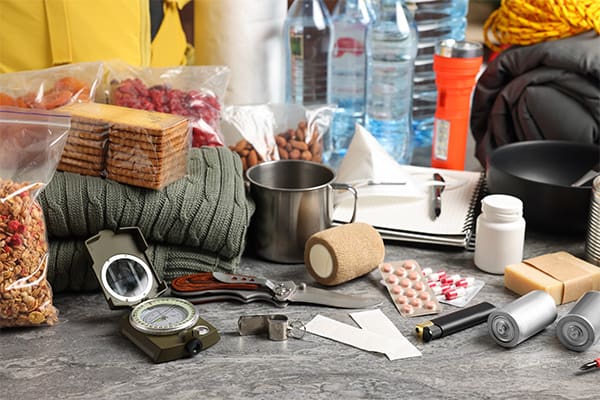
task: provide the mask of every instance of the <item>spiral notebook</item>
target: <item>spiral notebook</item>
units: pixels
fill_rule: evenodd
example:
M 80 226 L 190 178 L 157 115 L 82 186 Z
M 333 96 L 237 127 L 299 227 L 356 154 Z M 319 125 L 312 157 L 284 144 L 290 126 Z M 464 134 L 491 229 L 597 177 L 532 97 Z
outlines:
M 369 223 L 378 230 L 383 239 L 397 241 L 414 242 L 461 247 L 473 251 L 474 247 L 476 218 L 480 211 L 480 201 L 486 192 L 484 171 L 470 171 L 448 170 L 414 166 L 401 166 L 408 175 L 411 191 L 402 192 L 401 185 L 396 185 L 393 192 L 383 186 L 357 186 L 358 195 L 356 221 Z M 334 224 L 342 224 L 350 221 L 353 209 L 353 199 L 349 196 L 340 197 L 334 209 Z M 432 213 L 432 196 L 433 174 L 437 172 L 445 179 L 445 186 L 441 196 L 441 214 L 434 219 Z

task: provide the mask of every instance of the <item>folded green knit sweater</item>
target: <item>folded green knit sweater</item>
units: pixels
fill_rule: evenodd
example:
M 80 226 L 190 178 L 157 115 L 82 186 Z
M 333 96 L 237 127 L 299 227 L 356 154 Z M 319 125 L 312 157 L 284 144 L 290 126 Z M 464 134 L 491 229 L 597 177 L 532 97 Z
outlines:
M 150 246 L 148 252 L 161 279 L 171 279 L 179 274 L 210 270 L 234 271 L 244 250 L 246 233 L 254 207 L 252 201 L 246 197 L 241 164 L 238 155 L 223 147 L 191 148 L 187 176 L 159 190 L 146 189 L 127 185 L 106 179 L 63 172 L 57 172 L 38 198 L 44 212 L 50 246 L 50 256 L 48 268 L 48 278 L 55 291 L 68 290 L 85 290 L 97 287 L 90 272 L 90 262 L 84 258 L 83 242 L 103 229 L 115 230 L 120 227 L 138 226 Z
M 47 278 L 55 293 L 66 292 L 94 291 L 100 288 L 98 282 L 92 269 L 83 240 L 53 239 L 50 242 Z M 146 254 L 160 278 L 169 281 L 176 277 L 201 271 L 208 271 L 235 272 L 240 260 L 241 256 L 231 259 L 225 259 L 185 247 L 149 243 Z

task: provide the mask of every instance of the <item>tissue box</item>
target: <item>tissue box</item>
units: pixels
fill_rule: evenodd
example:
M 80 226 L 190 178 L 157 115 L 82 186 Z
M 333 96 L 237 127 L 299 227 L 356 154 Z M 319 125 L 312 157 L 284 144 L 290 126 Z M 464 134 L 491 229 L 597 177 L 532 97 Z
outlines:
M 504 286 L 517 294 L 522 295 L 534 290 L 544 290 L 552 296 L 556 304 L 562 304 L 578 300 L 580 296 L 588 291 L 600 289 L 600 268 L 593 265 L 566 252 L 555 252 L 528 259 L 520 263 L 507 266 L 504 275 Z

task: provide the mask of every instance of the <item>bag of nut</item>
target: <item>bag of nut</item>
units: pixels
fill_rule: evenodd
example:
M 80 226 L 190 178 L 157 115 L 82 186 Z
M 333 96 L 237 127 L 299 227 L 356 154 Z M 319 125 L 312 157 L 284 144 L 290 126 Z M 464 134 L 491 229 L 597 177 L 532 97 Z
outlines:
M 271 104 L 254 106 L 230 106 L 224 113 L 222 128 L 227 146 L 241 156 L 244 171 L 254 165 L 264 161 L 283 159 L 300 159 L 318 162 L 322 162 L 322 139 L 330 124 L 334 108 L 330 106 L 322 106 L 311 108 L 293 104 Z M 230 130 L 229 126 L 236 128 Z
M 71 117 L 65 114 L 35 110 L 18 109 L 13 107 L 0 107 L 0 327 L 48 325 L 54 324 L 58 319 L 58 312 L 53 304 L 51 289 L 46 279 L 48 247 L 43 211 L 37 202 L 36 197 L 52 178 L 62 153 L 67 138 Z
M 247 106 L 229 106 L 224 110 L 223 117 L 221 124 L 221 129 L 225 138 L 225 142 L 229 149 L 237 153 L 241 159 L 244 173 L 249 168 L 261 162 L 273 160 L 277 159 L 273 134 L 275 127 L 275 121 L 273 113 L 268 105 L 249 105 Z
M 299 159 L 317 162 L 322 162 L 322 144 L 323 136 L 329 128 L 333 112 L 335 108 L 327 105 L 319 106 L 313 106 L 309 108 L 300 105 L 292 104 L 287 104 L 283 105 L 271 105 L 276 119 L 276 129 L 275 140 L 277 144 L 278 154 L 280 159 Z

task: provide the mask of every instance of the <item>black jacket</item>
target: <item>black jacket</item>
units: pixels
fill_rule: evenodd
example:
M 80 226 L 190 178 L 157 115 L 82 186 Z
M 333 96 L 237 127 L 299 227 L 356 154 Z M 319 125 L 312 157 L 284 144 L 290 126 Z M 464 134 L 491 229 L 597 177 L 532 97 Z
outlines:
M 492 61 L 479 78 L 474 92 L 471 116 L 471 130 L 476 143 L 476 157 L 485 168 L 491 150 L 506 144 L 526 140 L 565 140 L 600 144 L 600 36 L 592 30 L 576 36 L 527 46 L 508 48 Z

